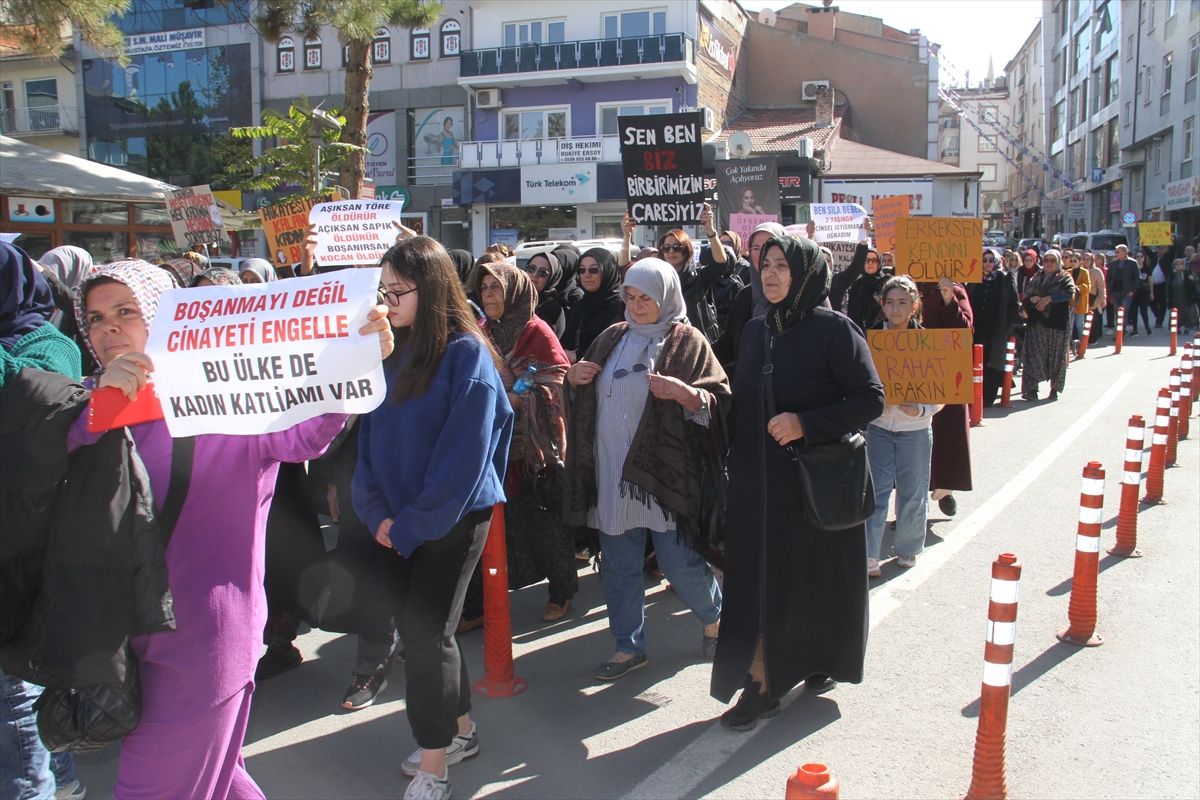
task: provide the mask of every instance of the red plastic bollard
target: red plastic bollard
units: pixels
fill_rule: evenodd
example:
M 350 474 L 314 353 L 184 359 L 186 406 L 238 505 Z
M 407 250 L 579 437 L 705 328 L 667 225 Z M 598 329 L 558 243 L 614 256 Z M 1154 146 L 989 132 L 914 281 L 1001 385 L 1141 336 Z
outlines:
M 504 505 L 499 503 L 494 506 L 489 533 L 481 559 L 483 571 L 484 605 L 484 651 L 485 677 L 473 684 L 474 691 L 481 696 L 495 698 L 508 697 L 522 692 L 528 687 L 525 679 L 513 676 L 512 642 L 504 516 Z
M 1177 460 L 1178 425 L 1179 417 L 1180 389 L 1181 381 L 1179 369 L 1171 369 L 1170 374 L 1170 393 L 1171 403 L 1169 412 L 1168 431 L 1165 466 L 1169 467 L 1174 466 Z
M 1013 553 L 1001 553 L 993 563 L 979 716 L 973 759 L 971 783 L 965 795 L 969 800 L 1007 797 L 1006 772 L 1006 726 L 1011 685 L 1012 665 L 1021 572 L 1022 566 Z
M 1015 338 L 1010 337 L 1007 342 L 1004 381 L 1002 389 L 1000 406 L 1003 408 L 1012 408 L 1011 397 L 1011 393 L 1013 385 L 1015 362 L 1015 353 L 1016 347 Z
M 1170 311 L 1170 348 L 1169 355 L 1173 356 L 1177 354 L 1178 324 L 1178 310 L 1173 307 Z
M 1125 314 L 1124 307 L 1119 306 L 1117 310 L 1117 326 L 1115 343 L 1114 348 L 1114 354 L 1120 354 L 1122 349 L 1124 336 L 1125 320 Z
M 1189 437 L 1193 395 L 1193 369 L 1192 360 L 1195 354 L 1191 344 L 1185 342 L 1181 363 L 1180 411 L 1178 421 L 1178 440 L 1185 440 Z
M 1086 316 L 1082 336 L 1079 345 L 1078 353 L 1076 360 L 1084 358 L 1088 345 L 1091 332 L 1091 328 L 1093 320 L 1093 314 L 1090 309 Z
M 1146 481 L 1146 494 L 1140 501 L 1144 504 L 1163 504 L 1164 478 L 1169 422 L 1169 414 L 1171 394 L 1169 389 L 1161 389 L 1158 396 L 1154 428 L 1152 436 L 1152 442 Z
M 808 763 L 800 766 L 795 774 L 789 777 L 786 785 L 785 800 L 835 800 L 839 797 L 840 787 L 838 780 L 824 764 Z
M 982 419 L 983 399 L 983 346 L 976 343 L 973 347 L 973 402 L 970 409 L 970 427 L 978 427 L 983 425 Z
M 1100 463 L 1092 461 L 1084 467 L 1074 572 L 1068 613 L 1069 619 L 1069 628 L 1056 636 L 1061 641 L 1079 646 L 1097 646 L 1104 643 L 1103 638 L 1096 634 L 1098 558 L 1103 511 L 1104 473 Z
M 1141 416 L 1135 415 L 1129 420 L 1126 447 L 1122 490 L 1116 535 L 1116 545 L 1107 553 L 1121 557 L 1141 557 L 1142 553 L 1137 548 L 1137 527 L 1138 501 L 1141 479 L 1145 437 L 1145 422 Z

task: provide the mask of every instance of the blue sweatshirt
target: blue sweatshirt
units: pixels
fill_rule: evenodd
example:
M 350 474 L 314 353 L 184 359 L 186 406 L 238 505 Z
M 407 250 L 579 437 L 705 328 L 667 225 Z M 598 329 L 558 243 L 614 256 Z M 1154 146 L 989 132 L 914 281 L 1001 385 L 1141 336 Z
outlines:
M 354 508 L 373 535 L 385 519 L 395 519 L 389 534 L 394 548 L 406 558 L 425 541 L 441 539 L 469 512 L 485 509 L 505 500 L 503 481 L 515 417 L 498 373 L 484 344 L 472 335 L 452 336 L 437 373 L 423 396 L 396 405 L 386 402 L 361 419 L 359 459 L 352 484 Z M 394 382 L 395 370 L 386 375 L 389 392 Z

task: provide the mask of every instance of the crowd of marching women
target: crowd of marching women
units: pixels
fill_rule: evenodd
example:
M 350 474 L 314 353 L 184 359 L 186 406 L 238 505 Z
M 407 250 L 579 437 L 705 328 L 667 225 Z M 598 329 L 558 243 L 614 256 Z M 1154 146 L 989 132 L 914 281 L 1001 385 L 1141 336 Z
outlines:
M 969 328 L 984 355 L 983 405 L 992 406 L 1003 382 L 1009 339 L 1016 338 L 1023 399 L 1033 402 L 1048 381 L 1051 401 L 1066 390 L 1067 365 L 1116 324 L 1118 307 L 1132 330 L 1175 309 L 1182 329 L 1196 328 L 1200 260 L 1192 248 L 1115 253 L 984 250 L 982 282 L 919 284 L 895 272 L 890 256 L 862 242 L 847 269 L 831 274 L 832 253 L 769 222 L 745 238 L 717 228 L 706 206 L 702 249 L 680 228 L 634 254 L 631 219 L 618 252 L 561 245 L 521 265 L 500 245 L 478 257 L 406 231 L 382 259 L 378 298 L 359 334 L 378 338 L 387 382 L 386 400 L 367 415 L 325 414 L 276 433 L 172 438 L 161 418 L 98 435 L 87 427 L 89 392 L 108 387 L 133 401 L 155 369 L 145 351 L 160 299 L 167 289 L 274 282 L 321 269 L 310 261 L 278 271 L 262 259 L 248 259 L 238 274 L 192 254 L 157 265 L 135 260 L 98 265 L 80 248 L 59 247 L 34 260 L 17 247 L 0 243 L 0 437 L 3 446 L 0 650 L 0 754 L 5 765 L 0 798 L 82 798 L 69 754 L 50 735 L 61 688 L 135 685 L 139 716 L 111 722 L 122 742 L 117 797 L 263 797 L 240 756 L 254 687 L 303 661 L 294 643 L 303 623 L 357 636 L 358 650 L 342 706 L 357 710 L 372 704 L 398 663 L 406 671 L 408 720 L 419 749 L 402 764 L 410 797 L 450 797 L 449 767 L 480 751 L 460 636 L 484 623 L 481 556 L 496 507 L 504 514 L 510 590 L 546 582 L 545 623 L 569 617 L 581 565 L 597 558 L 614 648 L 593 673 L 608 682 L 649 664 L 644 575 L 664 576 L 698 621 L 696 657 L 713 661 L 710 694 L 731 706 L 722 721 L 739 731 L 779 712 L 780 698 L 802 683 L 816 694 L 863 678 L 870 580 L 887 560 L 910 569 L 923 551 L 929 502 L 953 516 L 956 492 L 972 490 L 969 414 L 963 405 L 887 402 L 863 333 L 871 329 Z M 327 554 L 318 514 L 338 522 L 337 544 Z M 894 554 L 882 551 L 894 491 Z

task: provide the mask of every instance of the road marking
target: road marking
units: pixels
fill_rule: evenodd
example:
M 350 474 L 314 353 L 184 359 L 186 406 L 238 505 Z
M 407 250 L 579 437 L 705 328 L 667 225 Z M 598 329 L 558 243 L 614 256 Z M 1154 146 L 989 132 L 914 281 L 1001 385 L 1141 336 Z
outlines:
M 1134 373 L 1124 373 L 1095 404 L 988 500 L 952 529 L 954 535 L 921 556 L 917 566 L 871 593 L 871 630 L 902 604 L 896 592 L 910 592 L 916 589 L 1001 513 L 1027 488 L 1107 409 L 1134 377 Z M 769 721 L 759 723 L 752 731 L 740 734 L 726 730 L 717 722 L 627 794 L 624 800 L 644 800 L 693 796 L 695 788 L 768 725 Z M 803 691 L 793 691 L 780 702 L 783 709 L 801 695 Z

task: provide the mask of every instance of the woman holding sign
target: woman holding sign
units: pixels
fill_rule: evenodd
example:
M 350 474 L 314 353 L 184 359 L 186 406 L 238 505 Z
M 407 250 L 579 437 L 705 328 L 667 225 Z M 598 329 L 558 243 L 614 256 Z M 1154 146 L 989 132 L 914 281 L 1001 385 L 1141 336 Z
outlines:
M 758 264 L 768 305 L 766 315 L 746 324 L 733 385 L 732 440 L 728 461 L 729 489 L 726 517 L 725 607 L 710 689 L 713 698 L 726 703 L 742 688 L 738 703 L 723 715 L 723 723 L 736 730 L 751 730 L 759 719 L 777 715 L 781 698 L 802 681 L 810 692 L 827 692 L 837 680 L 857 683 L 862 681 L 867 633 L 868 592 L 866 535 L 863 524 L 831 533 L 805 521 L 795 464 L 787 445 L 805 446 L 832 443 L 863 429 L 885 409 L 885 395 L 862 332 L 846 316 L 824 307 L 830 280 L 829 266 L 812 240 L 784 237 L 766 241 Z M 767 386 L 773 388 L 777 414 L 768 417 Z M 772 365 L 769 382 L 763 371 L 769 357 Z
M 970 423 L 968 408 L 965 404 L 945 405 L 934 417 L 932 427 L 933 438 L 929 486 L 933 499 L 939 503 L 939 509 L 949 517 L 957 514 L 957 503 L 953 491 L 971 491 L 973 487 L 971 470 Z M 927 328 L 959 328 L 974 329 L 974 313 L 966 289 L 944 277 L 937 283 L 921 283 L 923 324 Z
M 1022 383 L 1022 397 L 1030 402 L 1038 399 L 1038 385 L 1044 381 L 1051 381 L 1050 399 L 1055 400 L 1064 389 L 1071 335 L 1071 320 L 1077 289 L 1069 274 L 1063 270 L 1060 251 L 1051 249 L 1043 257 L 1043 270 L 1032 278 L 1026 286 L 1026 294 L 1022 304 L 1028 320 L 1024 343 Z
M 497 368 L 504 366 L 476 322 L 448 253 L 431 238 L 418 236 L 403 240 L 384 255 L 382 281 L 389 322 L 397 331 L 398 348 L 385 363 L 389 400 L 360 419 L 360 448 L 352 495 L 356 512 L 382 545 L 395 551 L 386 558 L 394 581 L 395 615 L 404 642 L 409 724 L 420 748 L 400 766 L 413 779 L 404 796 L 412 798 L 449 798 L 448 766 L 478 753 L 479 740 L 470 716 L 470 691 L 466 663 L 454 637 L 468 583 L 484 548 L 494 504 L 505 501 L 502 483 L 514 418 Z
M 140 663 L 143 710 L 138 727 L 123 740 L 115 797 L 263 798 L 241 758 L 267 610 L 263 587 L 265 526 L 280 461 L 299 462 L 318 457 L 345 423 L 345 414 L 318 416 L 280 432 L 247 436 L 209 434 L 187 439 L 172 439 L 163 418 L 128 426 L 148 471 L 155 502 L 161 513 L 174 467 L 173 451 L 194 441 L 191 479 L 165 555 L 177 624 L 176 631 L 133 637 L 132 644 Z M 92 382 L 100 388 L 113 387 L 133 401 L 145 390 L 154 365 L 144 351 L 161 295 L 174 283 L 166 271 L 142 261 L 122 261 L 102 267 L 81 285 L 75 306 L 80 329 L 103 372 Z M 391 353 L 393 339 L 382 307 L 374 307 L 359 335 L 379 335 L 381 354 Z M 71 429 L 71 449 L 97 442 L 102 434 L 88 432 L 86 413 Z

